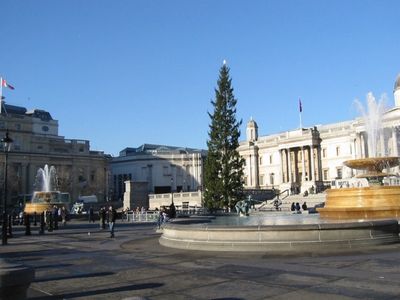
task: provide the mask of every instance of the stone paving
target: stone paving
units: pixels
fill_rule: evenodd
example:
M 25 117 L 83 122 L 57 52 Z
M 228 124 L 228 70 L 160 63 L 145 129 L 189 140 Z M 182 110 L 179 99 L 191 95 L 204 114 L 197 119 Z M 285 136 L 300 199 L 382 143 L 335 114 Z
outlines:
M 117 223 L 115 239 L 109 238 L 108 232 L 100 230 L 97 224 L 88 224 L 82 221 L 72 221 L 65 228 L 38 236 L 37 228 L 32 228 L 32 236 L 25 236 L 22 228 L 14 228 L 15 237 L 9 240 L 9 245 L 0 247 L 0 256 L 9 260 L 34 267 L 36 271 L 35 281 L 31 284 L 27 299 L 218 299 L 400 299 L 400 245 L 390 245 L 355 253 L 328 254 L 316 254 L 311 251 L 298 256 L 286 255 L 272 256 L 267 253 L 246 253 L 189 251 L 166 248 L 157 244 L 160 233 L 156 232 L 154 224 L 129 224 L 121 222 Z

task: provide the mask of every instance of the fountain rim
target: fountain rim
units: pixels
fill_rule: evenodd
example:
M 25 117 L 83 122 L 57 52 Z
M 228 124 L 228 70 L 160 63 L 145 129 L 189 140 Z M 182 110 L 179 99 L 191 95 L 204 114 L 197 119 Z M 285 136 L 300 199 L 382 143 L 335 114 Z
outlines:
M 373 157 L 353 159 L 344 161 L 343 164 L 348 167 L 353 169 L 362 170 L 375 170 L 380 172 L 381 171 L 385 168 L 391 168 L 399 165 L 400 163 L 400 157 L 396 156 L 385 156 L 383 157 Z M 390 176 L 390 174 L 386 174 L 383 176 Z

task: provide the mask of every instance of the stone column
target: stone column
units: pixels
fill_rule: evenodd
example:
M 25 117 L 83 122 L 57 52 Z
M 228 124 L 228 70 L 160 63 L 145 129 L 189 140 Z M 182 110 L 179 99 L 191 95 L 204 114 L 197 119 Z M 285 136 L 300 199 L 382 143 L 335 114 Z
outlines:
M 359 158 L 366 158 L 366 151 L 365 138 L 362 132 L 360 133 L 361 149 L 361 157 Z
M 299 181 L 298 174 L 298 156 L 299 148 L 295 148 L 293 152 L 294 152 L 294 177 L 293 181 L 297 183 Z
M 392 146 L 393 150 L 392 152 L 392 156 L 397 156 L 399 155 L 398 151 L 398 147 L 397 132 L 397 127 L 392 127 Z
M 310 154 L 311 166 L 311 170 L 310 174 L 311 174 L 309 179 L 315 181 L 315 165 L 314 152 L 314 148 L 311 144 L 310 146 L 310 152 L 311 156 Z
M 361 139 L 361 135 L 362 134 L 358 133 L 356 135 L 356 139 L 355 146 L 356 144 L 355 151 L 356 152 L 354 158 L 362 158 L 362 150 Z
M 293 182 L 292 172 L 291 157 L 290 148 L 288 148 L 287 151 L 288 170 L 288 182 L 291 183 Z
M 301 147 L 302 159 L 302 182 L 304 183 L 306 181 L 306 177 L 305 162 L 305 155 L 304 146 Z
M 281 171 L 282 175 L 281 178 L 281 182 L 284 183 L 285 181 L 285 174 L 284 169 L 285 165 L 283 159 L 284 159 L 283 154 L 283 150 L 281 150 L 283 149 L 279 150 L 281 165 Z

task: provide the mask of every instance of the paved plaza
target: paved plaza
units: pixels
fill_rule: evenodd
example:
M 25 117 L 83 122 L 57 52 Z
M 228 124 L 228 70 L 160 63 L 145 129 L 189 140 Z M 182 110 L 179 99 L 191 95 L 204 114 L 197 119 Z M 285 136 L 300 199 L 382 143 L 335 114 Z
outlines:
M 32 236 L 25 236 L 22 227 L 14 229 L 15 237 L 9 240 L 9 245 L 0 247 L 0 256 L 12 261 L 34 267 L 36 273 L 35 280 L 31 285 L 28 294 L 28 299 L 206 299 L 394 299 L 400 299 L 400 245 L 390 245 L 355 253 L 335 253 L 313 254 L 312 250 L 299 256 L 288 255 L 272 256 L 267 253 L 234 253 L 187 251 L 168 248 L 159 245 L 158 240 L 160 235 L 153 224 L 137 224 L 117 222 L 115 239 L 109 238 L 108 232 L 100 230 L 97 225 L 75 220 L 67 224 L 65 228 L 38 236 L 38 228 L 32 228 Z

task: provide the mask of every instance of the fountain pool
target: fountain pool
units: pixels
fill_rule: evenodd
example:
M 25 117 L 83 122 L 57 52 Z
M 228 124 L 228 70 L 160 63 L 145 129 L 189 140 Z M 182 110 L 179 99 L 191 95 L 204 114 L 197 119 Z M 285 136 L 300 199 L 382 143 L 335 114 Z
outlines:
M 261 252 L 278 253 L 314 251 L 351 250 L 373 246 L 399 242 L 398 220 L 340 220 L 336 221 L 320 219 L 318 215 L 305 215 L 278 213 L 268 213 L 263 215 L 256 215 L 248 217 L 239 217 L 235 216 L 210 218 L 192 218 L 181 220 L 165 225 L 159 241 L 161 245 L 174 248 L 195 250 L 218 251 Z

